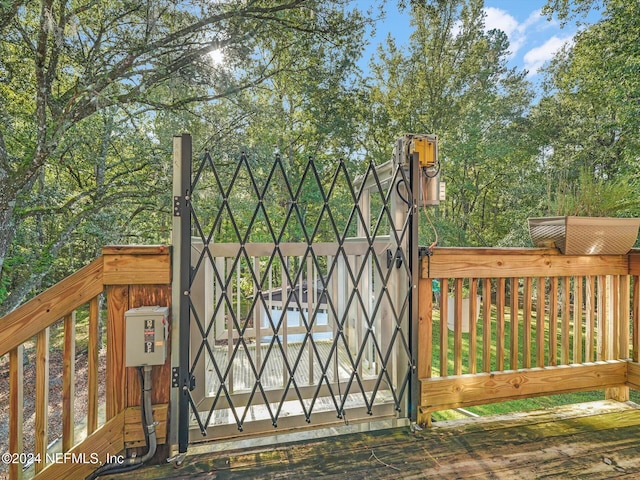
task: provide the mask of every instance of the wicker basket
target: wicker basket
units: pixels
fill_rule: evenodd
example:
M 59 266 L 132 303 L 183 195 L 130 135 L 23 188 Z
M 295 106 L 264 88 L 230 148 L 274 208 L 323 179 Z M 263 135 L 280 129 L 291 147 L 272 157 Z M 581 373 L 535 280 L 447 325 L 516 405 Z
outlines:
M 558 247 L 563 254 L 570 255 L 615 255 L 626 254 L 633 246 L 637 238 L 640 225 L 640 218 L 581 217 L 577 216 L 533 218 L 528 219 L 530 235 L 534 245 L 541 247 Z

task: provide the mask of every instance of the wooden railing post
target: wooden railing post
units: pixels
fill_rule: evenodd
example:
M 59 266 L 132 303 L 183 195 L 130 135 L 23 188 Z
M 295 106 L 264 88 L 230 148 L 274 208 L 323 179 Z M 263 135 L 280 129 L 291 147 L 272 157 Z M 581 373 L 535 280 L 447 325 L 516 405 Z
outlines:
M 419 317 L 418 346 L 417 369 L 418 367 L 418 379 L 431 378 L 432 360 L 432 339 L 433 335 L 432 316 L 433 307 L 432 300 L 432 280 L 429 278 L 419 278 L 419 298 L 420 300 L 418 313 Z M 431 414 L 427 413 L 423 414 L 418 407 L 418 416 L 417 420 L 418 424 L 430 426 L 431 422 Z M 417 403 L 419 406 L 419 399 L 416 399 Z
M 107 321 L 107 418 L 111 419 L 130 407 L 136 407 L 141 404 L 140 383 L 136 368 L 125 368 L 125 314 L 127 310 L 143 306 L 171 307 L 171 285 L 170 256 L 169 247 L 129 246 L 115 246 L 103 248 L 104 268 L 104 282 L 107 293 L 108 314 Z M 167 416 L 166 406 L 169 402 L 171 383 L 171 373 L 170 336 L 168 334 L 166 347 L 167 357 L 164 365 L 154 367 L 152 373 L 152 404 L 161 405 L 162 419 L 156 416 L 155 420 L 163 424 L 157 430 L 164 433 L 165 437 L 157 439 L 159 445 L 155 459 L 166 459 L 169 452 L 166 444 Z M 125 428 L 124 439 L 126 447 L 132 448 L 144 445 L 144 435 L 141 442 L 137 433 L 128 433 L 134 430 L 142 430 L 139 424 L 139 415 L 127 415 L 125 417 Z M 127 423 L 128 418 L 135 418 L 136 426 L 127 427 Z M 171 322 L 169 318 L 169 332 L 171 327 Z
M 631 300 L 630 295 L 630 278 L 627 274 L 613 277 L 613 317 L 614 325 L 613 329 L 614 335 L 612 340 L 614 352 L 614 359 L 626 359 L 630 358 L 629 351 L 630 305 Z M 605 390 L 605 398 L 620 401 L 628 401 L 630 398 L 630 393 L 628 385 L 623 387 L 613 388 Z
M 106 332 L 108 344 L 106 362 L 106 417 L 107 421 L 113 418 L 126 407 L 126 386 L 124 345 L 124 314 L 129 307 L 128 294 L 128 286 L 117 285 L 113 286 L 106 286 L 107 320 Z

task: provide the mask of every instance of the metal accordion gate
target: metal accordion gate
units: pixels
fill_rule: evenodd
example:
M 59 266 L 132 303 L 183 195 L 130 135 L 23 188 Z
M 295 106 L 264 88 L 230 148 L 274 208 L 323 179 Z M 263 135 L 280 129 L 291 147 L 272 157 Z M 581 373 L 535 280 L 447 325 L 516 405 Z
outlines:
M 415 420 L 418 383 L 415 372 L 418 261 L 416 203 L 412 194 L 415 165 L 395 159 L 381 166 L 357 165 L 359 175 L 353 175 L 346 161 L 320 162 L 310 158 L 299 166 L 278 155 L 268 162 L 253 159 L 243 153 L 231 159 L 206 152 L 193 160 L 190 135 L 174 137 L 174 256 L 179 256 L 174 263 L 174 288 L 179 292 L 178 359 L 174 361 L 173 383 L 178 401 L 178 450 L 185 453 L 189 443 L 250 435 L 270 435 L 288 429 L 401 417 Z

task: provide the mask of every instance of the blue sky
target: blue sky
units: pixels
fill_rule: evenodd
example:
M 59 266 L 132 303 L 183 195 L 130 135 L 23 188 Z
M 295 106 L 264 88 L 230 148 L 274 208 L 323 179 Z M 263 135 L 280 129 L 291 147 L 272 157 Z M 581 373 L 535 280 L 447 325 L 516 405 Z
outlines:
M 539 81 L 539 70 L 563 44 L 571 41 L 578 29 L 575 23 L 569 23 L 562 28 L 557 20 L 549 20 L 539 13 L 547 0 L 485 0 L 485 10 L 487 15 L 485 21 L 487 29 L 501 28 L 509 36 L 511 53 L 510 66 L 528 70 L 530 81 Z M 390 32 L 399 45 L 407 41 L 410 34 L 409 15 L 407 11 L 399 12 L 395 0 L 389 0 L 386 6 L 386 17 L 378 23 L 376 35 L 371 41 L 371 45 L 365 54 L 366 64 L 377 46 Z M 376 2 L 359 0 L 360 7 L 365 9 Z M 597 21 L 599 15 L 595 11 L 586 20 L 591 22 Z

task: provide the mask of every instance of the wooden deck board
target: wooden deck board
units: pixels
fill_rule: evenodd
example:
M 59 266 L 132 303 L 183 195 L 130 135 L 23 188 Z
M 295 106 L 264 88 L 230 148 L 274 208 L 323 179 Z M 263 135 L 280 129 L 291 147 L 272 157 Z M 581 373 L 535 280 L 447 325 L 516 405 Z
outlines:
M 180 469 L 169 465 L 146 467 L 136 473 L 137 479 L 192 479 L 205 478 L 228 479 L 296 479 L 318 477 L 360 479 L 418 478 L 535 479 L 545 478 L 578 479 L 640 478 L 640 408 L 634 404 L 605 401 L 525 414 L 446 422 L 435 422 L 433 428 L 412 435 L 406 427 L 347 435 L 220 453 L 190 455 Z

